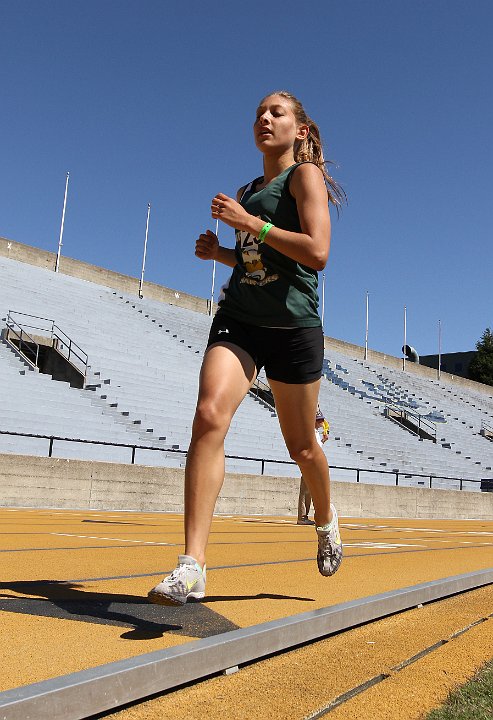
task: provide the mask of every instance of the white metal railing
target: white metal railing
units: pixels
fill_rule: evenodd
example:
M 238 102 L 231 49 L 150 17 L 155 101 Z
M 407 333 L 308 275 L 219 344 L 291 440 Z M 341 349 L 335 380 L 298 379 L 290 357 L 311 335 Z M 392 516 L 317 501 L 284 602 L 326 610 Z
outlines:
M 420 437 L 427 437 L 431 438 L 433 442 L 436 442 L 436 424 L 429 420 L 427 420 L 420 415 L 409 410 L 392 404 L 387 404 L 384 409 L 384 416 L 395 421 L 406 429 Z
M 7 327 L 18 338 L 20 343 L 19 350 L 31 364 L 37 366 L 39 354 L 39 345 L 30 334 L 26 332 L 26 328 L 32 332 L 33 330 L 48 334 L 50 340 L 59 353 L 80 372 L 82 373 L 85 379 L 87 374 L 88 354 L 76 343 L 56 324 L 54 320 L 16 311 L 9 310 L 7 317 Z M 36 350 L 31 349 L 29 344 L 34 345 Z M 35 325 L 31 321 L 36 321 Z M 24 338 L 28 338 L 28 343 Z

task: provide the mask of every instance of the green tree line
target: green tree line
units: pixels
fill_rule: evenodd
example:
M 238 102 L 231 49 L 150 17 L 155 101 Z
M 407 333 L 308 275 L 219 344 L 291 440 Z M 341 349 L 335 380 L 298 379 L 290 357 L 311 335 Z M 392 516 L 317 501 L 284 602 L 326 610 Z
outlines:
M 493 335 L 490 328 L 486 328 L 481 338 L 476 344 L 477 353 L 469 365 L 469 376 L 472 380 L 493 386 Z

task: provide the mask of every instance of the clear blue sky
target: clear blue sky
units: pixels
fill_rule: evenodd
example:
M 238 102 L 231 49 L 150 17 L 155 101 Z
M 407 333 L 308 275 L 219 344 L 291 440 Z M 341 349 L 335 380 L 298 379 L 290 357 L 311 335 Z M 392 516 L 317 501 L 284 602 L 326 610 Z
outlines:
M 211 265 L 193 257 L 195 237 L 207 227 L 215 228 L 209 214 L 210 200 L 218 191 L 233 195 L 239 186 L 262 173 L 261 158 L 254 145 L 251 128 L 258 99 L 271 90 L 285 88 L 298 95 L 320 127 L 328 156 L 338 162 L 336 175 L 348 193 L 349 204 L 338 221 L 334 212 L 332 246 L 326 273 L 325 334 L 363 345 L 366 289 L 370 294 L 370 347 L 396 355 L 401 352 L 403 304 L 408 307 L 408 341 L 422 354 L 437 352 L 437 322 L 442 321 L 442 352 L 471 350 L 486 327 L 492 325 L 492 135 L 493 3 L 489 0 L 355 0 L 296 3 L 285 0 L 207 3 L 190 0 L 186 3 L 146 0 L 4 0 L 0 5 L 1 150 L 0 177 L 0 235 L 56 252 L 66 172 L 71 173 L 63 249 L 66 255 L 139 277 L 148 202 L 152 202 L 146 279 L 207 298 L 210 292 Z M 234 233 L 223 225 L 220 240 L 232 246 Z M 229 270 L 219 270 L 218 283 L 224 281 Z

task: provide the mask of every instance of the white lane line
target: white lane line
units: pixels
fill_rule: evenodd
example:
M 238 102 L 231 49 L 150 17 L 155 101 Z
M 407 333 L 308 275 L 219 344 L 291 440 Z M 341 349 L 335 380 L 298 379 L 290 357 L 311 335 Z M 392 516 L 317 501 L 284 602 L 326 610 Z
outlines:
M 459 540 L 455 538 L 448 539 L 432 538 L 416 538 L 414 539 L 419 540 L 422 542 L 427 542 L 431 544 L 440 543 L 446 544 L 449 543 L 453 543 L 454 545 L 461 544 L 475 544 L 477 547 L 482 546 L 489 546 L 493 544 L 492 542 L 482 542 L 470 540 Z
M 357 524 L 341 523 L 341 527 L 352 529 L 384 530 L 389 530 L 397 532 L 423 532 L 440 534 L 445 534 L 457 536 L 465 535 L 478 536 L 493 536 L 493 532 L 487 531 L 468 531 L 439 529 L 433 528 L 417 528 L 380 525 L 369 525 Z
M 176 543 L 171 543 L 147 541 L 111 537 L 93 536 L 81 535 L 69 533 L 48 533 L 52 536 L 71 537 L 82 539 L 89 539 L 139 544 L 143 545 L 162 546 L 176 547 Z M 372 542 L 350 543 L 344 543 L 345 547 L 355 547 L 389 549 L 395 549 L 403 547 L 423 547 L 423 545 L 404 543 L 388 543 Z
M 352 543 L 344 542 L 344 547 L 356 547 L 376 549 L 390 549 L 405 548 L 412 547 L 421 548 L 425 547 L 424 545 L 412 544 L 408 543 L 394 544 L 366 542 L 358 543 Z
M 134 543 L 143 545 L 176 547 L 175 543 L 156 542 L 108 537 L 80 535 L 69 533 L 48 533 L 52 536 L 71 537 L 82 539 L 89 539 L 120 542 L 125 543 Z M 363 542 L 361 543 L 344 543 L 344 547 L 357 547 L 371 549 L 394 549 L 412 547 L 421 548 L 425 546 L 421 545 L 406 543 L 397 543 Z
M 175 546 L 174 543 L 159 542 L 151 541 L 147 541 L 109 537 L 93 536 L 81 535 L 69 533 L 48 533 L 54 536 L 71 537 L 83 539 L 89 539 L 120 542 L 127 543 L 134 543 L 146 545 L 161 546 Z
M 350 529 L 386 530 L 405 532 L 419 532 L 442 533 L 448 533 L 449 531 L 442 529 L 401 527 L 397 526 L 379 525 L 373 525 L 341 523 L 341 526 Z
M 296 522 L 294 518 L 286 519 L 287 520 L 281 519 L 265 519 L 254 517 L 256 518 L 239 518 L 238 523 L 250 524 L 254 523 L 276 525 L 281 525 L 283 524 L 292 525 Z

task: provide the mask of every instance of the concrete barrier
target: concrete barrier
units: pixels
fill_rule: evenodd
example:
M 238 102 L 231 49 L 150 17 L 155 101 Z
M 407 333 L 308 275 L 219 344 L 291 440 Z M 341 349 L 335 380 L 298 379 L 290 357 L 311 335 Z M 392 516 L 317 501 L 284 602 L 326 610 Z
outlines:
M 182 513 L 183 509 L 184 470 L 174 468 L 156 468 L 146 466 L 4 454 L 0 456 L 0 506 L 5 507 L 62 508 L 70 509 L 158 511 Z M 336 482 L 332 482 L 333 498 L 341 516 L 447 519 L 493 519 L 493 494 Z M 296 512 L 299 484 L 297 478 L 227 474 L 216 509 L 221 514 L 269 515 L 294 516 Z
M 68 257 L 62 256 L 60 260 L 59 273 L 67 275 L 130 294 L 138 295 L 140 279 L 109 270 Z M 159 301 L 167 304 L 180 306 L 198 312 L 205 313 L 209 312 L 209 300 L 205 299 L 159 285 L 155 283 L 145 281 L 143 285 L 143 294 L 146 298 Z M 41 250 L 37 248 L 0 237 L 0 255 L 11 259 L 38 267 L 53 270 L 56 258 L 56 253 Z

